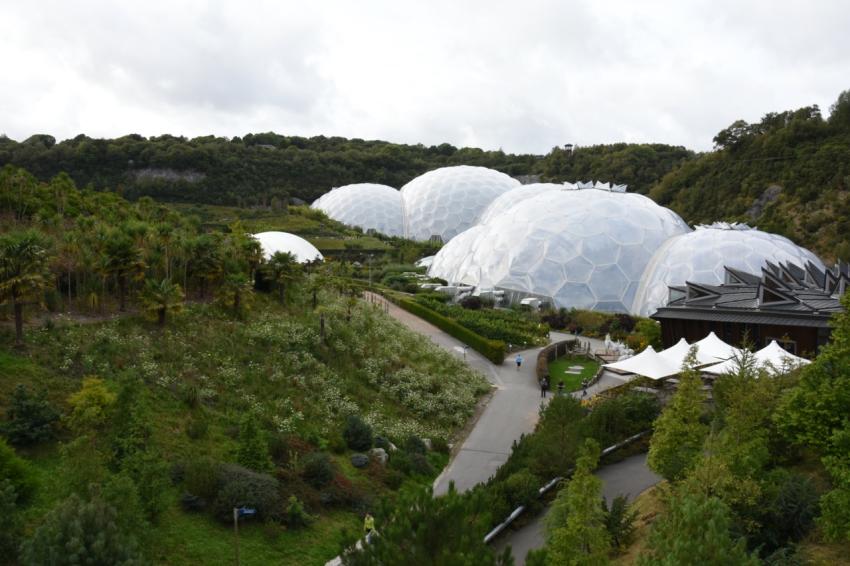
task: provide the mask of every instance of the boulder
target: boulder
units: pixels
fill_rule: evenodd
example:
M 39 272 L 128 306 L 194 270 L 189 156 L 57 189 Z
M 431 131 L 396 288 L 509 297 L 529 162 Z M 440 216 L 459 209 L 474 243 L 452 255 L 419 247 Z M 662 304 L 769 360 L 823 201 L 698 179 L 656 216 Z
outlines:
M 365 454 L 358 453 L 351 456 L 351 462 L 354 467 L 359 468 L 363 468 L 369 464 L 369 457 Z
M 369 451 L 369 457 L 373 459 L 382 465 L 386 465 L 388 459 L 388 455 L 386 451 L 382 448 L 374 448 Z

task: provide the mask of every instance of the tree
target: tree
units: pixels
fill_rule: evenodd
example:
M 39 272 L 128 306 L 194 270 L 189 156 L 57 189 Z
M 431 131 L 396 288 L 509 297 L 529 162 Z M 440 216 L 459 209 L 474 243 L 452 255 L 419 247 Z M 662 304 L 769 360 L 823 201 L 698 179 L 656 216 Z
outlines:
M 265 266 L 265 273 L 278 289 L 280 302 L 285 304 L 286 300 L 286 289 L 288 284 L 297 280 L 302 273 L 300 265 L 294 255 L 288 252 L 276 252 L 268 261 Z
M 15 389 L 7 413 L 8 422 L 1 428 L 12 444 L 20 446 L 35 444 L 53 438 L 59 414 L 47 399 L 45 390 L 32 395 L 24 384 L 18 384 Z
M 126 308 L 127 285 L 130 278 L 140 276 L 146 267 L 142 257 L 142 251 L 129 235 L 122 231 L 116 230 L 111 235 L 105 246 L 105 257 L 104 272 L 115 276 L 118 284 L 119 296 L 119 310 L 123 312 Z
M 10 481 L 15 491 L 18 504 L 28 504 L 36 490 L 37 485 L 31 469 L 27 461 L 17 456 L 14 450 L 0 437 L 0 479 Z
M 227 271 L 222 279 L 219 291 L 219 302 L 224 306 L 233 309 L 233 313 L 235 317 L 240 318 L 244 315 L 244 311 L 249 307 L 253 292 L 251 282 L 245 273 L 235 269 Z
M 7 479 L 0 479 L 0 552 L 10 563 L 14 563 L 17 554 L 21 533 L 21 520 L 17 492 L 13 483 Z
M 696 369 L 696 347 L 693 347 L 685 359 L 678 388 L 671 401 L 656 421 L 648 455 L 647 463 L 652 470 L 671 481 L 681 479 L 696 462 L 701 452 L 708 428 L 701 420 L 703 414 L 705 397 L 699 373 Z
M 729 510 L 719 499 L 697 494 L 673 494 L 666 511 L 654 523 L 649 535 L 646 550 L 639 557 L 638 562 L 639 566 L 681 566 L 695 564 L 707 566 L 756 566 L 761 563 L 756 557 L 747 554 L 745 540 L 736 540 L 730 535 L 731 521 Z
M 122 528 L 118 511 L 96 494 L 86 501 L 73 493 L 49 513 L 30 539 L 22 545 L 21 564 L 37 566 L 48 564 L 55 566 L 93 564 L 106 564 L 128 566 L 145 563 L 135 536 Z
M 383 564 L 415 564 L 419 566 L 433 566 L 452 565 L 465 566 L 508 565 L 513 563 L 508 551 L 497 557 L 492 548 L 482 542 L 489 525 L 488 502 L 482 491 L 473 491 L 462 495 L 456 492 L 452 483 L 444 496 L 435 498 L 430 488 L 423 489 L 419 487 L 402 491 L 390 500 L 384 501 L 375 515 L 377 536 L 372 537 L 370 544 L 363 544 L 360 549 L 348 548 L 342 552 L 342 562 L 347 566 L 377 566 Z
M 20 232 L 13 232 L 0 236 L 0 299 L 5 304 L 12 304 L 15 322 L 16 346 L 23 346 L 23 306 L 29 302 L 41 302 L 41 293 L 52 284 L 49 269 L 50 260 L 49 253 L 50 243 L 46 236 L 34 229 Z
M 68 402 L 71 407 L 71 412 L 69 418 L 69 424 L 71 428 L 79 432 L 85 432 L 98 429 L 107 422 L 111 408 L 116 399 L 116 395 L 109 390 L 103 380 L 94 376 L 84 377 L 81 389 L 69 396 Z
M 274 468 L 268 451 L 268 444 L 263 432 L 259 427 L 257 423 L 256 417 L 251 411 L 244 415 L 240 424 L 239 443 L 237 457 L 237 461 L 240 465 L 257 472 L 269 472 Z
M 592 474 L 598 462 L 600 451 L 598 444 L 593 439 L 587 439 L 577 458 L 575 471 L 565 488 L 561 489 L 553 506 L 552 519 L 547 525 L 547 563 L 553 566 L 567 565 L 586 566 L 607 564 L 611 543 L 606 524 L 605 513 L 602 506 L 601 493 L 602 481 Z
M 182 289 L 179 284 L 174 283 L 168 279 L 163 279 L 158 281 L 153 279 L 147 279 L 145 283 L 144 287 L 140 296 L 144 310 L 156 316 L 157 324 L 161 327 L 165 326 L 168 318 L 169 314 L 173 315 L 181 312 L 183 308 L 184 294 Z

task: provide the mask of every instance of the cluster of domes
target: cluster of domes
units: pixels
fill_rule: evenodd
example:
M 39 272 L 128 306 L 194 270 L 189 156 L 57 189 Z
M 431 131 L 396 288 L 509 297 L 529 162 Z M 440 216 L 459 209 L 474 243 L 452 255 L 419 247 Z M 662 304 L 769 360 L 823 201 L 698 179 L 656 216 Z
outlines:
M 323 211 L 331 218 L 347 224 L 393 236 L 401 236 L 416 240 L 427 240 L 438 236 L 444 243 L 476 223 L 484 210 L 500 195 L 520 185 L 518 181 L 503 173 L 488 168 L 472 166 L 454 166 L 433 170 L 413 179 L 398 191 L 385 185 L 354 184 L 336 188 L 316 200 L 311 206 Z
M 715 224 L 691 230 L 677 214 L 642 195 L 625 192 L 627 186 L 597 182 L 521 184 L 507 175 L 484 167 L 458 166 L 433 170 L 412 180 L 399 191 L 385 185 L 359 184 L 336 188 L 312 204 L 332 218 L 368 230 L 419 240 L 438 237 L 446 244 L 433 259 L 428 271 L 429 275 L 482 290 L 500 288 L 511 301 L 531 296 L 549 300 L 555 307 L 578 308 L 649 315 L 666 302 L 668 287 L 690 283 L 721 284 L 726 266 L 757 273 L 768 262 L 790 262 L 802 265 L 811 262 L 820 268 L 824 266 L 814 254 L 783 237 L 736 224 Z

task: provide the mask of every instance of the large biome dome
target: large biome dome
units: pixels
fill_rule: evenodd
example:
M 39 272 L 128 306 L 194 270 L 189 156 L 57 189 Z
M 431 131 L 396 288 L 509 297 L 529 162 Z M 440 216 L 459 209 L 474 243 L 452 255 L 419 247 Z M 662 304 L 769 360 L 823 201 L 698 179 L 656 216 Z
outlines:
M 484 223 L 504 212 L 511 209 L 518 203 L 548 191 L 553 190 L 567 190 L 576 189 L 575 185 L 567 183 L 562 184 L 548 183 L 531 183 L 533 184 L 522 185 L 503 193 L 494 200 L 484 211 L 480 216 L 479 223 Z
M 641 195 L 588 188 L 581 190 L 550 190 L 523 201 L 473 229 L 473 233 L 460 235 L 437 254 L 429 274 L 455 282 L 484 288 L 493 287 L 508 291 L 509 297 L 535 296 L 550 299 L 556 307 L 589 309 L 629 313 L 643 272 L 654 251 L 669 238 L 688 232 L 689 228 L 678 215 Z
M 427 240 L 434 236 L 438 236 L 445 242 L 474 225 L 486 207 L 498 196 L 519 185 L 518 181 L 505 174 L 488 168 L 464 165 L 437 169 L 426 173 L 408 182 L 401 190 L 403 201 L 405 228 L 405 237 L 416 240 Z
M 708 226 L 698 226 L 695 231 L 672 238 L 659 248 L 648 265 L 634 303 L 635 313 L 647 317 L 668 302 L 669 286 L 680 286 L 688 282 L 721 285 L 725 278 L 724 266 L 759 275 L 766 262 L 781 263 L 789 262 L 803 267 L 810 261 L 820 269 L 824 268 L 822 262 L 810 251 L 795 244 L 785 237 L 761 231 L 739 224 L 716 223 Z
M 270 259 L 275 253 L 280 252 L 292 253 L 300 264 L 324 259 L 322 255 L 316 247 L 306 240 L 296 235 L 284 232 L 272 231 L 255 234 L 252 236 L 260 242 L 265 259 Z
M 386 185 L 367 183 L 358 183 L 335 188 L 312 203 L 312 207 L 323 211 L 331 218 L 348 225 L 359 227 L 365 230 L 373 230 L 389 236 L 403 236 L 403 219 L 402 198 L 399 191 Z

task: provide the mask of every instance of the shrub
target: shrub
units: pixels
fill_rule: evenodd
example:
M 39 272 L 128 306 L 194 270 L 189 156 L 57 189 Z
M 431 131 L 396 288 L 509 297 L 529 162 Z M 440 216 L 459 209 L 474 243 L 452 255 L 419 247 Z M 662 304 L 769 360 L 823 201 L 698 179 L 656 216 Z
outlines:
M 635 522 L 639 513 L 637 509 L 633 509 L 629 504 L 626 496 L 620 495 L 613 499 L 609 507 L 607 500 L 603 498 L 603 506 L 605 513 L 605 524 L 611 539 L 612 547 L 615 551 L 621 551 L 630 545 L 633 538 L 636 527 Z
M 302 473 L 304 480 L 316 489 L 320 489 L 326 486 L 333 479 L 335 474 L 333 465 L 331 459 L 328 454 L 321 452 L 314 452 L 304 458 L 304 467 Z
M 188 422 L 186 428 L 186 433 L 189 438 L 195 440 L 203 438 L 207 435 L 209 427 L 208 420 L 202 415 L 193 415 Z
M 206 501 L 210 501 L 215 497 L 219 483 L 219 464 L 208 458 L 200 458 L 192 460 L 185 465 L 183 484 L 187 493 L 200 498 Z
M 434 472 L 433 467 L 426 456 L 420 453 L 411 453 L 409 459 L 410 473 L 414 475 L 429 476 L 433 475 Z
M 404 446 L 405 451 L 411 454 L 423 454 L 423 455 L 427 453 L 427 447 L 423 440 L 417 436 L 413 435 L 409 435 L 405 441 Z
M 19 514 L 18 499 L 17 493 L 13 484 L 7 479 L 0 479 L 0 553 L 12 563 L 14 563 L 18 548 L 19 542 L 21 523 Z
M 213 506 L 213 512 L 216 517 L 224 521 L 232 520 L 232 508 L 245 506 L 257 509 L 258 517 L 265 518 L 273 518 L 281 512 L 280 499 L 278 491 L 279 487 L 276 479 L 266 474 L 258 473 L 238 465 L 232 464 L 225 464 L 220 466 L 219 473 L 218 491 Z
M 400 471 L 395 469 L 388 469 L 384 477 L 384 482 L 387 487 L 393 490 L 399 489 L 403 483 L 405 478 L 404 474 Z
M 36 488 L 36 482 L 29 465 L 26 461 L 16 455 L 14 450 L 0 437 L 0 479 L 6 479 L 11 483 L 17 495 L 17 501 L 21 504 L 26 504 L 31 500 Z
M 86 431 L 99 428 L 106 423 L 111 406 L 115 403 L 116 395 L 109 390 L 103 380 L 93 376 L 84 377 L 81 389 L 70 396 L 68 400 L 72 410 L 69 419 L 70 426 L 77 431 Z
M 373 443 L 373 435 L 372 428 L 357 415 L 350 415 L 347 418 L 343 436 L 348 447 L 353 450 L 362 451 L 370 449 Z
M 60 415 L 48 401 L 44 390 L 32 395 L 24 384 L 18 384 L 14 390 L 7 413 L 8 421 L 2 428 L 4 433 L 12 444 L 20 446 L 35 444 L 53 438 L 55 434 L 55 428 Z
M 21 561 L 25 565 L 37 565 L 112 564 L 133 565 L 145 563 L 134 534 L 121 528 L 117 510 L 97 495 L 86 501 L 76 495 L 72 495 L 52 510 L 30 540 L 23 543 Z
M 475 296 L 468 296 L 461 300 L 459 304 L 464 308 L 470 310 L 479 310 L 483 307 L 482 301 L 479 297 Z
M 312 517 L 305 511 L 304 507 L 295 496 L 290 496 L 284 513 L 284 521 L 287 527 L 291 529 L 298 529 L 307 526 L 312 519 Z
M 263 473 L 271 471 L 273 466 L 268 449 L 268 444 L 264 434 L 257 424 L 255 415 L 250 412 L 245 414 L 240 424 L 239 437 L 239 444 L 237 458 L 239 464 L 254 471 Z
M 540 506 L 539 497 L 539 490 L 541 482 L 537 476 L 527 470 L 523 470 L 509 476 L 502 484 L 502 493 L 506 500 L 511 510 L 521 505 L 525 505 L 533 514 Z
M 755 518 L 761 528 L 750 537 L 751 546 L 762 546 L 762 552 L 771 552 L 803 538 L 811 528 L 818 513 L 818 494 L 812 481 L 806 477 L 780 468 L 770 473 L 764 484 L 764 496 Z
M 156 520 L 168 504 L 169 468 L 166 462 L 151 450 L 143 452 L 138 452 L 127 458 L 122 465 L 123 470 L 127 472 L 132 479 L 136 487 L 141 505 L 148 519 Z
M 382 448 L 389 453 L 390 450 L 390 441 L 386 438 L 382 436 L 374 436 L 374 447 L 378 448 Z
M 473 348 L 495 364 L 501 364 L 504 360 L 506 352 L 506 344 L 499 340 L 489 340 L 463 326 L 451 319 L 436 312 L 431 309 L 416 302 L 407 299 L 393 298 L 394 302 L 407 311 L 433 324 L 442 330 Z
M 439 453 L 444 454 L 449 454 L 450 450 L 448 443 L 444 437 L 437 436 L 432 439 L 432 450 Z

